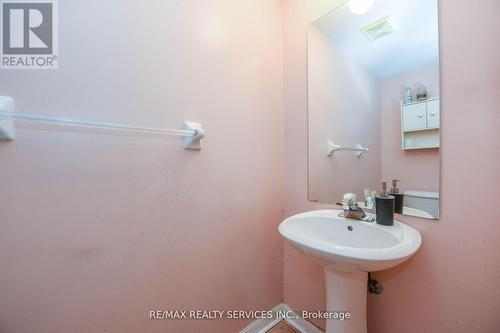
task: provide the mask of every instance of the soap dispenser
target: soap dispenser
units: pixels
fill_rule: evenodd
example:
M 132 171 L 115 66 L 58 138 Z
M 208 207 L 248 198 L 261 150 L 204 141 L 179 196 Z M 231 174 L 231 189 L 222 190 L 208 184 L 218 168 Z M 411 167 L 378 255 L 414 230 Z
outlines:
M 387 182 L 383 181 L 382 184 L 382 190 L 378 196 L 375 196 L 376 216 L 376 223 L 381 225 L 388 226 L 392 226 L 394 223 L 394 208 L 395 200 L 394 196 L 389 195 L 387 188 Z
M 390 195 L 394 196 L 395 200 L 395 213 L 401 214 L 403 213 L 404 199 L 404 194 L 399 192 L 398 184 L 399 180 L 394 179 L 393 181 L 392 179 L 392 186 L 390 190 Z

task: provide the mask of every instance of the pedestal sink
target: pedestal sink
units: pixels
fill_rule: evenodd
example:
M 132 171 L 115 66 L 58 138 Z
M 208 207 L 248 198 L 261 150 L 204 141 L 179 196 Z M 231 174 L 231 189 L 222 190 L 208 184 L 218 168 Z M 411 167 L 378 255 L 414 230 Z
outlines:
M 323 210 L 304 213 L 293 216 L 283 221 L 279 226 L 279 233 L 294 247 L 308 256 L 318 261 L 324 266 L 326 287 L 327 311 L 348 311 L 352 314 L 350 320 L 327 319 L 326 333 L 366 333 L 367 272 L 371 272 L 391 268 L 409 259 L 419 248 L 421 244 L 421 237 L 418 231 L 407 225 L 395 221 L 394 226 L 382 226 L 372 222 L 366 222 L 339 217 L 340 210 Z

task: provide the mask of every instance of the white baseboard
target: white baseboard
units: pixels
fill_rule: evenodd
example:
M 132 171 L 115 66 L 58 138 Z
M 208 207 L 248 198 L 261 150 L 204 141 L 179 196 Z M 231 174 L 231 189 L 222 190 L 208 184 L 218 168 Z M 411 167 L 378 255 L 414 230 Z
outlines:
M 264 333 L 281 321 L 281 318 L 276 318 L 276 315 L 274 315 L 273 318 L 265 319 L 260 319 L 256 320 L 238 333 Z M 276 313 L 281 310 L 283 306 L 287 306 L 284 304 L 279 304 L 274 308 L 270 311 Z
M 253 322 L 245 328 L 238 333 L 265 333 L 279 322 L 283 320 L 288 324 L 297 330 L 302 333 L 324 333 L 314 325 L 297 315 L 288 305 L 281 303 L 271 310 L 275 314 L 273 318 L 265 319 L 259 319 Z M 288 315 L 284 317 L 280 317 L 280 315 L 285 313 Z

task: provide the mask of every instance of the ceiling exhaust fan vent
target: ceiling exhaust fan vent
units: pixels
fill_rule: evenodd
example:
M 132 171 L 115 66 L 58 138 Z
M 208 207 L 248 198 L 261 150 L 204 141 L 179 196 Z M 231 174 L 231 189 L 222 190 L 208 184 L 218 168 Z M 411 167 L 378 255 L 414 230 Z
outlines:
M 394 20 L 391 19 L 389 15 L 372 23 L 360 29 L 363 34 L 370 40 L 373 41 L 379 39 L 392 33 L 397 30 L 397 26 Z

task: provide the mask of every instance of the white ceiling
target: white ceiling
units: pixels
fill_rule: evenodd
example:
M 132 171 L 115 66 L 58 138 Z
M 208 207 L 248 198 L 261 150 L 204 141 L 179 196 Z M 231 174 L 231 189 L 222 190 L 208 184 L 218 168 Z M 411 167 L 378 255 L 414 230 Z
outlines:
M 313 23 L 316 27 L 332 41 L 376 77 L 382 79 L 404 74 L 417 69 L 439 64 L 438 20 L 437 0 L 376 0 L 375 4 L 370 11 L 362 15 L 351 14 L 347 3 Z M 398 24 L 400 29 L 391 34 L 374 41 L 371 41 L 364 36 L 360 29 L 376 21 L 390 15 Z

